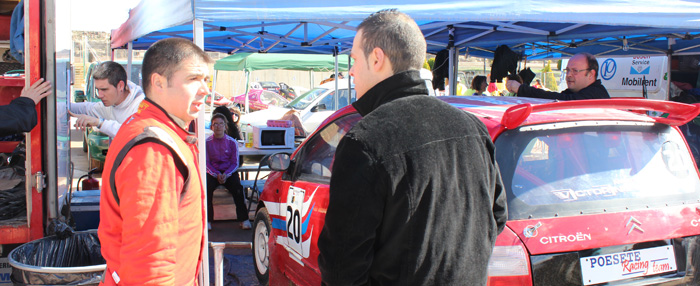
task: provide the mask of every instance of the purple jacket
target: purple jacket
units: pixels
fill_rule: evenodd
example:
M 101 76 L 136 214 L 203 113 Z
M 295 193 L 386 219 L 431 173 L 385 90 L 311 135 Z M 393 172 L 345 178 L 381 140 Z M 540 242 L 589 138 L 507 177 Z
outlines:
M 217 138 L 213 135 L 206 139 L 207 172 L 209 174 L 215 177 L 221 173 L 225 174 L 228 177 L 232 175 L 238 168 L 238 144 L 236 140 L 225 134 L 223 138 Z

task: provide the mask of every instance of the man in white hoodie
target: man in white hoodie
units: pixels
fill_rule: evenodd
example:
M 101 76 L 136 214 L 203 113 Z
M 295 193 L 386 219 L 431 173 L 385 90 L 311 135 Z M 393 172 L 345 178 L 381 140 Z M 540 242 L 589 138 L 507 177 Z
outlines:
M 102 102 L 94 102 L 72 103 L 70 107 L 71 116 L 77 117 L 75 127 L 82 129 L 94 126 L 111 138 L 115 136 L 121 125 L 127 118 L 136 112 L 140 103 L 144 99 L 144 94 L 141 87 L 132 82 L 127 80 L 127 75 L 125 69 L 118 63 L 111 61 L 105 61 L 98 65 L 93 73 L 94 85 L 97 91 L 97 96 Z

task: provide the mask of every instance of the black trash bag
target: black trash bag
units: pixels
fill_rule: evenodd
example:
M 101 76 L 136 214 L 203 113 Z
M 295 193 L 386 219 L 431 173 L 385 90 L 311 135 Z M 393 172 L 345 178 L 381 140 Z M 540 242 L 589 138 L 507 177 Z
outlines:
M 23 182 L 16 187 L 8 190 L 0 191 L 0 220 L 4 220 L 11 219 L 26 213 L 26 195 L 25 186 Z
M 74 234 L 74 232 L 73 228 L 63 221 L 58 219 L 53 219 L 49 222 L 49 226 L 47 228 L 47 234 L 50 235 L 55 235 L 60 239 L 64 239 L 70 237 Z
M 11 279 L 15 285 L 98 285 L 104 273 L 106 263 L 101 254 L 100 243 L 96 231 L 87 231 L 83 232 L 75 232 L 72 236 L 61 239 L 55 236 L 50 236 L 21 245 L 10 252 L 8 259 L 12 269 Z

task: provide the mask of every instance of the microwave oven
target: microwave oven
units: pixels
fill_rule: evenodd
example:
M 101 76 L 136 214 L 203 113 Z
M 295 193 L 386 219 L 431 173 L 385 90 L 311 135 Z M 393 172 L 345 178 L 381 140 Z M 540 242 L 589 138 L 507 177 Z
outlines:
M 294 127 L 280 127 L 258 126 L 253 126 L 253 146 L 260 149 L 269 148 L 294 148 L 295 139 L 294 134 Z

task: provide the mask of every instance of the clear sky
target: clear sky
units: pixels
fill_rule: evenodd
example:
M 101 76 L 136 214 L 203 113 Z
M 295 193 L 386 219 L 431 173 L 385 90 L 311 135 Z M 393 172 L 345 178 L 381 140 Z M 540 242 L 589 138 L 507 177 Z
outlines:
M 71 7 L 71 29 L 77 31 L 100 31 L 107 32 L 117 28 L 128 19 L 128 13 L 129 9 L 135 7 L 141 0 L 69 0 Z

